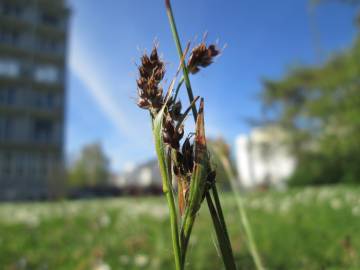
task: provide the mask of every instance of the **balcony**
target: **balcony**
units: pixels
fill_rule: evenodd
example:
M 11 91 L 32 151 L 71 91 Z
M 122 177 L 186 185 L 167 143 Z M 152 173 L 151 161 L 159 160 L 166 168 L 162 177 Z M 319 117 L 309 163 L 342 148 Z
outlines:
M 70 9 L 65 5 L 65 1 L 61 0 L 32 0 L 33 2 L 36 1 L 40 9 L 45 11 L 51 14 L 57 15 L 58 16 L 65 17 L 69 16 L 70 12 Z
M 0 141 L 0 150 L 9 151 L 15 151 L 19 150 L 21 151 L 38 152 L 42 153 L 43 152 L 49 152 L 61 155 L 63 151 L 63 147 L 62 144 L 58 143 L 42 143 L 26 142 L 22 142 Z
M 47 119 L 39 118 L 31 118 L 31 119 L 11 117 L 2 117 L 0 123 L 0 143 L 2 146 L 0 150 L 5 147 L 4 143 L 11 145 L 19 145 L 24 146 L 30 144 L 37 145 L 54 146 L 61 147 L 63 139 L 63 134 L 62 125 L 59 124 L 59 122 Z
M 13 78 L 4 76 L 0 76 L 0 87 L 20 87 L 28 89 L 30 88 L 30 89 L 38 91 L 55 92 L 60 92 L 60 93 L 64 92 L 65 88 L 65 87 L 64 83 L 60 82 L 54 83 L 43 83 L 34 81 L 33 79 L 25 76 L 22 76 Z
M 64 112 L 62 108 L 48 110 L 50 109 L 43 109 L 34 107 L 26 106 L 12 106 L 0 105 L 0 115 L 18 116 L 22 116 L 27 115 L 33 118 L 38 118 L 52 120 L 58 120 L 62 121 L 64 117 Z
M 17 33 L 23 33 L 27 32 L 29 33 L 33 33 L 38 36 L 49 38 L 58 41 L 62 41 L 66 40 L 67 24 L 66 20 L 63 18 L 59 18 L 59 23 L 52 23 L 44 21 L 40 18 L 38 18 L 34 21 L 25 18 L 6 15 L 0 14 L 0 29 L 3 31 L 11 31 Z
M 17 33 L 31 30 L 32 26 L 30 23 L 22 20 L 19 20 L 18 18 L 6 15 L 0 15 L 0 29 L 4 30 L 17 32 Z
M 12 46 L 8 44 L 1 44 L 0 42 L 0 56 L 12 57 L 15 58 L 24 60 L 28 60 L 32 59 L 38 63 L 47 64 L 51 64 L 59 66 L 64 66 L 65 62 L 65 59 L 64 54 L 60 54 L 49 52 L 31 50 L 23 48 Z

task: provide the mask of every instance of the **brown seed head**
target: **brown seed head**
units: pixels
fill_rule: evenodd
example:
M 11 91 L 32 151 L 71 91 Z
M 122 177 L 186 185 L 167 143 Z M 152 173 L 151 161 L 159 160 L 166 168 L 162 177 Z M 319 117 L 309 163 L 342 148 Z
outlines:
M 188 138 L 186 138 L 183 144 L 182 148 L 183 162 L 183 166 L 185 173 L 191 173 L 193 168 L 194 160 L 194 153 L 193 148 L 194 150 L 193 144 L 190 143 L 190 139 Z
M 212 63 L 213 63 L 213 59 L 220 54 L 220 50 L 213 44 L 212 44 L 207 47 L 206 48 L 206 44 L 203 42 L 202 42 L 192 50 L 188 63 L 188 68 L 189 72 L 193 74 L 197 73 L 200 69 L 200 67 L 204 68 L 208 66 Z
M 180 100 L 176 102 L 171 96 L 167 104 L 168 106 L 168 110 L 171 118 L 175 121 L 179 121 L 183 115 L 182 114 L 181 112 L 182 108 L 182 104 Z
M 172 119 L 170 115 L 169 114 L 164 118 L 163 131 L 163 137 L 164 143 L 169 145 L 172 148 L 178 150 L 180 147 L 180 140 L 182 139 L 184 132 L 184 128 L 181 124 L 179 128 L 176 128 L 176 124 Z
M 157 111 L 162 107 L 163 103 L 163 90 L 159 85 L 165 74 L 165 70 L 164 63 L 160 59 L 157 52 L 157 48 L 155 46 L 149 56 L 145 54 L 141 57 L 141 66 L 137 69 L 139 69 L 139 77 L 137 80 L 138 91 L 139 99 L 137 103 L 139 107 L 145 109 L 149 109 Z

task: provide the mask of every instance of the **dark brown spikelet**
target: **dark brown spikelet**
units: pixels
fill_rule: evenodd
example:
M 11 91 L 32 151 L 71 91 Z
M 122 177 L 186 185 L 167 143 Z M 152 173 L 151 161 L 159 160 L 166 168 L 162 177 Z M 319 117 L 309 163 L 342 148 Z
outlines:
M 169 114 L 165 117 L 163 127 L 163 139 L 164 143 L 169 145 L 170 147 L 174 149 L 179 150 L 180 146 L 180 141 L 183 137 L 184 131 L 183 125 L 180 125 L 180 127 L 176 128 L 176 123 L 172 120 L 171 116 Z
M 191 173 L 193 168 L 194 158 L 194 148 L 192 143 L 190 143 L 190 139 L 188 138 L 186 138 L 184 142 L 182 147 L 183 163 L 182 163 L 183 165 L 184 173 Z
M 139 107 L 145 109 L 149 109 L 153 111 L 159 111 L 163 104 L 163 90 L 159 84 L 164 77 L 165 71 L 165 65 L 160 59 L 158 55 L 157 49 L 158 48 L 154 47 L 150 55 L 144 54 L 141 58 L 141 64 L 138 69 L 139 69 L 139 77 L 137 80 L 138 92 L 139 98 L 137 103 Z
M 181 101 L 174 101 L 174 99 L 172 98 L 170 98 L 167 104 L 168 106 L 168 110 L 171 118 L 175 121 L 179 121 L 183 115 L 182 116 L 181 109 L 182 111 L 182 106 Z
M 207 47 L 205 43 L 203 42 L 202 42 L 192 50 L 188 63 L 188 68 L 189 72 L 193 74 L 197 73 L 200 69 L 200 67 L 204 68 L 208 66 L 213 63 L 213 59 L 220 54 L 220 50 L 213 44 L 212 44 Z

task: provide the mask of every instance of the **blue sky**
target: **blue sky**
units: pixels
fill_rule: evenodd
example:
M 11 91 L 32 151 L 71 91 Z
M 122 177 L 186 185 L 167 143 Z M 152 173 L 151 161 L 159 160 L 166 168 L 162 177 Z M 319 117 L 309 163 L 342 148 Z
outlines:
M 322 59 L 327 59 L 333 52 L 340 51 L 350 45 L 356 33 L 353 23 L 355 8 L 332 1 L 316 8 L 313 12 L 313 16 L 309 16 L 309 0 L 289 0 L 266 1 L 240 0 L 196 0 L 173 1 L 173 8 L 183 43 L 202 39 L 203 32 L 208 31 L 208 42 L 219 40 L 220 46 L 227 44 L 226 48 L 215 64 L 200 73 L 192 79 L 195 95 L 205 96 L 207 135 L 212 136 L 224 136 L 231 145 L 237 134 L 249 132 L 250 128 L 245 118 L 259 118 L 261 105 L 257 97 L 261 87 L 261 78 L 281 78 L 289 67 L 301 64 L 317 64 L 319 60 L 315 44 L 319 44 Z M 170 81 L 178 64 L 178 59 L 165 12 L 163 0 L 101 0 L 69 0 L 72 11 L 70 30 L 68 65 L 68 83 L 66 137 L 66 152 L 70 159 L 86 144 L 97 141 L 101 142 L 114 170 L 118 171 L 146 160 L 154 156 L 148 113 L 136 107 L 136 63 L 144 49 L 150 50 L 155 38 L 159 41 L 161 54 L 166 60 L 168 71 L 166 85 Z

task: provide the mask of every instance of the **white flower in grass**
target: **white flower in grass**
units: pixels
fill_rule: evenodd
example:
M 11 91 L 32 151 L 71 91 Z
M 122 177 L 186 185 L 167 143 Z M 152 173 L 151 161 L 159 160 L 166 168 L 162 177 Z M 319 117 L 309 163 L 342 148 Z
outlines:
M 149 261 L 149 260 L 148 256 L 147 256 L 143 254 L 139 254 L 134 257 L 134 264 L 138 267 L 143 267 L 147 265 Z
M 34 228 L 38 227 L 40 225 L 40 221 L 38 217 L 34 216 L 32 217 L 31 217 L 25 222 L 29 227 Z
M 356 206 L 352 208 L 352 214 L 355 216 L 360 216 L 360 206 Z
M 264 206 L 264 208 L 265 212 L 269 213 L 273 213 L 275 209 L 275 207 L 273 203 L 269 201 L 270 202 L 267 202 Z
M 152 259 L 151 262 L 151 269 L 159 269 L 161 264 L 161 262 L 160 258 L 156 257 Z
M 160 206 L 155 206 L 147 213 L 149 214 L 153 217 L 160 220 L 165 219 L 168 215 L 168 211 L 166 207 L 164 206 L 162 206 L 158 205 Z
M 291 200 L 290 199 L 287 199 L 283 200 L 280 204 L 279 211 L 284 214 L 288 213 L 291 208 L 292 204 Z
M 331 200 L 330 203 L 331 208 L 335 210 L 340 209 L 342 207 L 342 203 L 340 199 L 336 198 L 335 198 Z
M 354 193 L 350 192 L 347 192 L 345 195 L 345 199 L 348 204 L 352 204 L 352 203 L 356 202 L 357 198 L 357 197 Z
M 121 264 L 125 265 L 129 264 L 130 260 L 129 256 L 125 255 L 121 255 L 119 258 Z
M 27 259 L 23 257 L 21 258 L 17 261 L 17 265 L 19 269 L 26 269 L 27 265 Z
M 322 202 L 330 198 L 331 194 L 330 194 L 329 190 L 325 189 L 323 189 L 319 191 L 317 198 L 318 201 Z
M 105 213 L 101 215 L 98 220 L 100 227 L 104 228 L 110 225 L 111 219 L 106 213 Z
M 104 262 L 100 261 L 100 263 L 99 261 L 93 269 L 94 270 L 111 270 L 111 267 L 107 264 Z
M 261 201 L 257 199 L 255 199 L 251 201 L 250 202 L 249 204 L 250 208 L 254 209 L 258 209 L 261 208 Z

